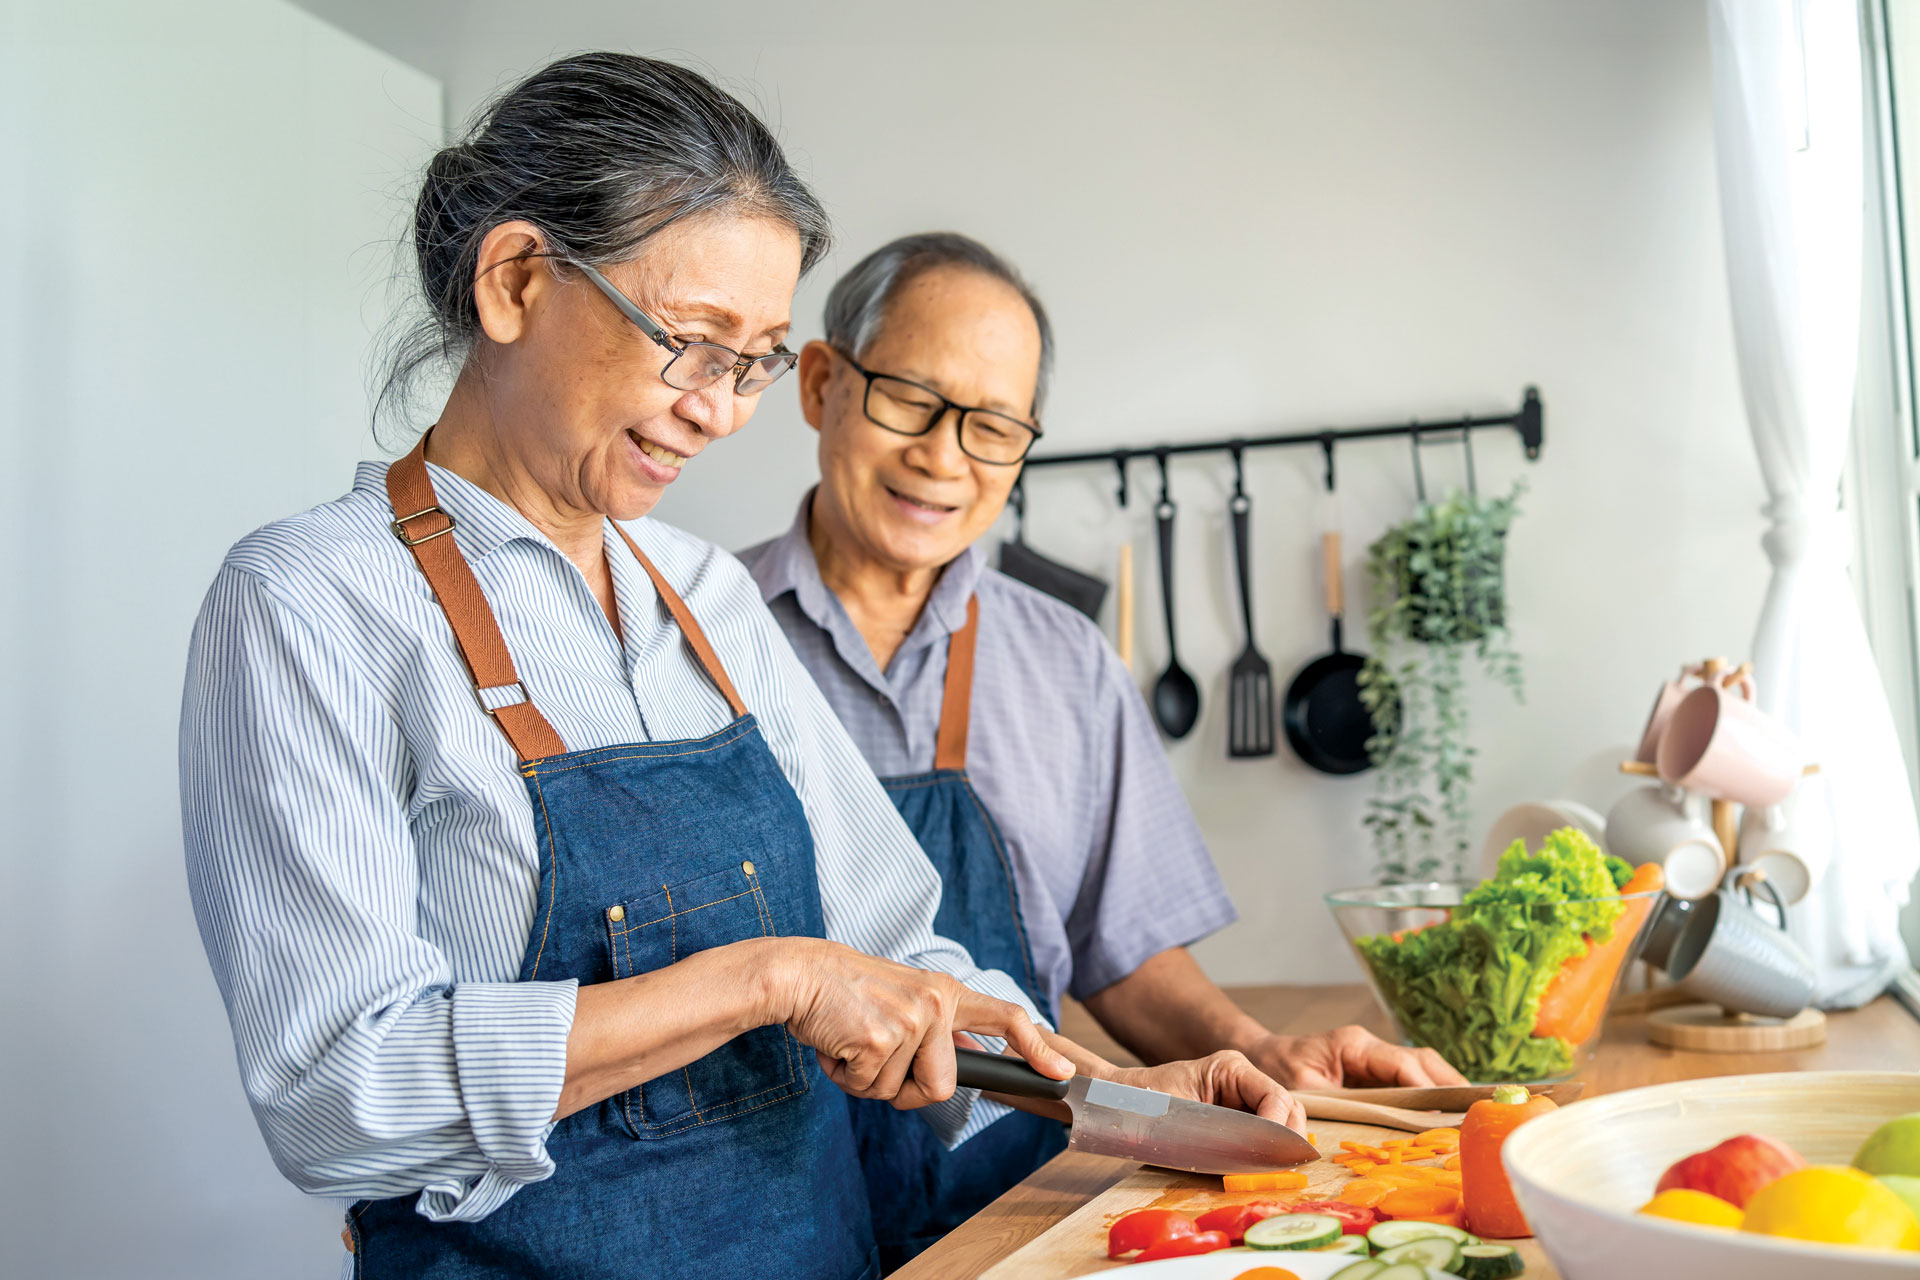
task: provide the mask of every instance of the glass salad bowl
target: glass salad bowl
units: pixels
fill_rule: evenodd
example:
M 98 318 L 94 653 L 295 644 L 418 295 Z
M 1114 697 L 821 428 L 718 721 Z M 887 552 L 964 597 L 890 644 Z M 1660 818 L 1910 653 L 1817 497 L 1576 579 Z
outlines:
M 1343 889 L 1324 898 L 1368 977 L 1373 992 L 1402 1043 L 1434 1048 L 1474 1083 L 1554 1081 L 1574 1077 L 1588 1062 L 1625 970 L 1640 950 L 1664 892 L 1627 883 L 1627 890 L 1586 897 L 1542 897 L 1552 878 L 1504 878 L 1516 855 L 1508 853 L 1496 878 L 1479 884 L 1432 882 Z M 1521 848 L 1519 856 L 1525 863 L 1539 863 Z

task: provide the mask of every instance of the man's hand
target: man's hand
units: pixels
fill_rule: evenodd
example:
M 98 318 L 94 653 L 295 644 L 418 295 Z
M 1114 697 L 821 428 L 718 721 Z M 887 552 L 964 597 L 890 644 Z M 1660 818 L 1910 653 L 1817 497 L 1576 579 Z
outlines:
M 1284 1088 L 1238 1051 L 1222 1050 L 1202 1058 L 1172 1062 L 1157 1067 L 1117 1068 L 1103 1074 L 1117 1083 L 1131 1085 L 1215 1105 L 1249 1111 L 1301 1131 L 1305 1122 L 1304 1108 Z
M 1433 1049 L 1409 1048 L 1386 1042 L 1355 1024 L 1323 1033 L 1304 1036 L 1270 1035 L 1255 1044 L 1248 1054 L 1256 1066 L 1289 1088 L 1304 1090 L 1345 1087 L 1462 1085 L 1468 1082 Z

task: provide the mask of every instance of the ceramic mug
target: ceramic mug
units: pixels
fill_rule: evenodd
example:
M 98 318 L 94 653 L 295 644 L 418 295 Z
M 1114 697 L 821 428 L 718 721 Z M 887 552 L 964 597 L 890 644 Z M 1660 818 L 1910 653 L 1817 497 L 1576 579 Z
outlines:
M 1500 856 L 1516 840 L 1523 840 L 1530 852 L 1538 852 L 1546 836 L 1553 831 L 1568 827 L 1583 831 L 1598 844 L 1604 846 L 1605 820 L 1588 806 L 1570 800 L 1556 799 L 1542 802 L 1529 802 L 1509 807 L 1493 824 L 1483 845 L 1482 860 L 1484 877 L 1492 878 Z
M 1663 785 L 1638 788 L 1620 799 L 1608 812 L 1605 825 L 1606 851 L 1635 865 L 1658 863 L 1666 873 L 1666 890 L 1674 898 L 1694 900 L 1710 895 L 1719 885 L 1727 869 L 1725 851 L 1713 831 L 1697 817 L 1683 792 L 1672 787 Z
M 1831 842 L 1819 839 L 1794 821 L 1791 811 L 1783 804 L 1761 809 L 1749 808 L 1740 823 L 1739 864 L 1761 870 L 1788 906 L 1801 901 L 1824 874 L 1831 857 Z
M 1668 970 L 1674 948 L 1688 921 L 1694 905 L 1691 901 L 1668 894 L 1662 899 L 1652 922 L 1648 927 L 1639 958 L 1656 968 Z
M 1689 692 L 1698 685 L 1702 677 L 1702 667 L 1682 667 L 1679 678 L 1663 682 L 1647 721 L 1633 759 L 1645 764 L 1655 764 L 1657 747 L 1674 710 Z
M 1739 888 L 1728 887 L 1694 904 L 1669 959 L 1666 972 L 1690 994 L 1727 1010 L 1780 1018 L 1792 1017 L 1811 1004 L 1816 990 L 1816 973 L 1812 962 L 1785 930 L 1785 905 L 1766 877 L 1749 869 L 1732 872 L 1730 877 Z M 1764 919 L 1752 906 L 1752 890 L 1756 885 L 1768 893 L 1779 918 L 1778 925 Z
M 1750 683 L 1742 695 L 1714 683 L 1690 691 L 1674 710 L 1656 749 L 1658 775 L 1668 784 L 1752 807 L 1766 807 L 1780 803 L 1790 794 L 1801 777 L 1803 761 L 1796 738 L 1752 702 Z

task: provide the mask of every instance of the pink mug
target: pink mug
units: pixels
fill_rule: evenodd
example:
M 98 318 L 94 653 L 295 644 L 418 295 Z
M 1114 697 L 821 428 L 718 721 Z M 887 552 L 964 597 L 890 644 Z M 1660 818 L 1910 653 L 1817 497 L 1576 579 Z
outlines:
M 1655 764 L 1658 743 L 1675 709 L 1688 693 L 1697 686 L 1702 676 L 1702 667 L 1682 667 L 1679 679 L 1665 681 L 1661 687 L 1647 721 L 1634 760 L 1646 764 Z
M 1801 777 L 1803 762 L 1798 740 L 1754 704 L 1751 680 L 1742 682 L 1739 695 L 1715 682 L 1688 693 L 1675 708 L 1657 746 L 1656 763 L 1660 777 L 1670 784 L 1752 807 L 1774 806 L 1787 798 Z

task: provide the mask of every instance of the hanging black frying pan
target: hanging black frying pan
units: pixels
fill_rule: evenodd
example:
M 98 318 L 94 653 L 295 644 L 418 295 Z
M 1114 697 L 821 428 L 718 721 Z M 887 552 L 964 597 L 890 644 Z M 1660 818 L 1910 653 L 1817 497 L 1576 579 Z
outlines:
M 1322 536 L 1326 607 L 1330 616 L 1331 651 L 1312 661 L 1297 674 L 1287 690 L 1282 719 L 1289 744 L 1302 761 L 1314 769 L 1334 775 L 1349 775 L 1365 771 L 1372 763 L 1366 745 L 1374 733 L 1373 718 L 1361 699 L 1358 678 L 1366 656 L 1343 649 L 1342 620 L 1344 605 L 1340 532 L 1329 528 Z M 1334 484 L 1331 440 L 1324 442 L 1327 490 L 1331 496 Z

